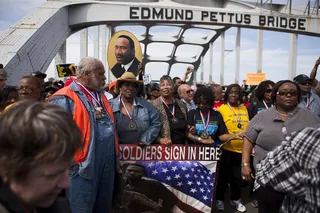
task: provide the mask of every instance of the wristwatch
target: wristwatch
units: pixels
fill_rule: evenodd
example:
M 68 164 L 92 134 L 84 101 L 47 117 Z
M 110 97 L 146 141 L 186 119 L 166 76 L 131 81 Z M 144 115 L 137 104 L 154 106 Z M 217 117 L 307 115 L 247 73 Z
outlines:
M 201 142 L 201 137 L 198 137 L 198 140 L 200 144 Z
M 250 166 L 250 163 L 242 163 L 241 166 L 242 167 Z

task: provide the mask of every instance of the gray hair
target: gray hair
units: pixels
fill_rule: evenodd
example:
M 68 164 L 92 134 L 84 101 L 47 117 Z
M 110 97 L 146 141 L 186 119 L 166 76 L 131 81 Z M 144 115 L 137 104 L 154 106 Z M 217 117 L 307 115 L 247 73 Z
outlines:
M 97 67 L 97 62 L 102 64 L 102 62 L 100 60 L 93 57 L 85 57 L 81 59 L 78 65 L 76 70 L 77 76 L 78 77 L 82 76 L 85 72 L 90 72 L 95 69 L 96 65 Z
M 80 131 L 76 124 L 73 120 L 72 115 L 60 107 L 56 105 L 30 101 L 23 101 L 17 103 L 2 114 L 0 118 L 0 171 L 1 177 L 9 179 L 14 178 L 20 179 L 25 177 L 32 169 L 44 163 L 58 163 L 64 161 L 70 161 L 75 153 L 81 146 L 82 136 Z
M 9 77 L 8 76 L 7 72 L 2 68 L 1 70 L 0 68 L 0 76 L 4 77 L 5 78 Z

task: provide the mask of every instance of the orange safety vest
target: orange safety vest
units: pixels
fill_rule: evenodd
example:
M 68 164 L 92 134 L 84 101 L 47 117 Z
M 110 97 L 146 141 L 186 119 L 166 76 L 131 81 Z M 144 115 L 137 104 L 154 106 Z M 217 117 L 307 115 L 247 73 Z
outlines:
M 63 88 L 53 94 L 51 98 L 54 96 L 66 96 L 72 100 L 74 101 L 74 108 L 73 119 L 81 131 L 82 132 L 83 142 L 84 145 L 82 150 L 78 150 L 75 154 L 74 159 L 75 157 L 75 162 L 78 163 L 83 162 L 88 153 L 90 142 L 91 130 L 89 114 L 85 106 L 82 102 L 81 100 L 75 92 L 68 86 L 68 87 Z M 102 97 L 103 104 L 106 108 L 108 113 L 112 120 L 115 126 L 115 124 L 114 117 L 112 109 L 107 99 L 103 94 Z M 118 138 L 115 131 L 114 130 L 115 146 L 115 150 L 117 157 L 119 153 L 118 148 Z

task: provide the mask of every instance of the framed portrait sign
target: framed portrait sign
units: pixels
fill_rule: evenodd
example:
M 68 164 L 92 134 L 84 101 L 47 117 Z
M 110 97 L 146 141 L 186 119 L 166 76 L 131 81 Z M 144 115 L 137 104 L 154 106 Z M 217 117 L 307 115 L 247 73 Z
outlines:
M 123 73 L 128 72 L 132 72 L 136 76 L 138 76 L 140 71 L 138 67 L 142 60 L 142 52 L 140 43 L 135 36 L 131 33 L 125 30 L 121 30 L 114 34 L 110 40 L 108 46 L 107 55 L 108 65 L 113 75 L 117 78 L 121 77 Z

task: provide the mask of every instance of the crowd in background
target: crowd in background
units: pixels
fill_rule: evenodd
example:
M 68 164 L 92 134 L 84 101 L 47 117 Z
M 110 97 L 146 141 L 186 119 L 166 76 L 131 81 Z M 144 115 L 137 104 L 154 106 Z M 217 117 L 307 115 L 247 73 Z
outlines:
M 75 161 L 69 171 L 71 186 L 66 192 L 72 212 L 111 212 L 114 189 L 113 183 L 116 181 L 118 169 L 118 144 L 137 144 L 144 146 L 157 143 L 167 146 L 174 144 L 187 144 L 220 146 L 221 152 L 217 183 L 215 208 L 223 212 L 226 188 L 230 188 L 230 202 L 239 212 L 246 212 L 246 207 L 242 204 L 241 185 L 244 180 L 251 184 L 251 205 L 259 208 L 259 212 L 319 212 L 319 185 L 320 181 L 319 170 L 319 130 L 309 128 L 318 128 L 320 124 L 320 84 L 315 78 L 320 59 L 316 61 L 315 67 L 309 76 L 301 74 L 290 80 L 283 80 L 276 82 L 265 80 L 258 85 L 234 84 L 224 86 L 213 82 L 188 85 L 185 81 L 192 70 L 188 68 L 183 78 L 176 77 L 172 78 L 167 75 L 161 77 L 159 83 L 151 83 L 146 85 L 131 72 L 126 72 L 116 81 L 106 85 L 105 71 L 101 62 L 93 58 L 83 58 L 77 67 L 77 77 L 69 79 L 65 82 L 53 79 L 45 82 L 46 74 L 39 72 L 21 78 L 17 86 L 5 85 L 8 77 L 4 69 L 0 69 L 0 109 L 3 117 L 1 125 L 17 125 L 6 121 L 12 116 L 24 116 L 21 108 L 33 111 L 35 117 L 41 120 L 36 122 L 47 122 L 42 114 L 50 110 L 54 119 L 55 113 L 61 109 L 52 105 L 58 105 L 69 112 L 82 133 L 83 139 L 82 150 L 75 151 L 80 146 L 76 138 L 70 138 L 75 142 L 58 158 L 64 162 L 74 154 Z M 315 140 L 315 145 L 306 142 L 306 149 L 297 150 L 292 144 L 304 147 L 302 137 L 309 141 Z M 65 183 L 51 196 L 57 196 L 62 188 L 69 188 Z M 0 143 L 0 149 L 7 146 L 8 139 Z M 308 197 L 303 196 L 301 190 L 309 191 Z M 64 115 L 67 123 L 71 121 L 71 116 Z M 35 101 L 53 104 L 51 105 L 35 104 Z M 15 102 L 28 100 L 33 102 L 24 102 L 20 105 Z M 36 202 L 32 202 L 33 207 L 41 207 Z M 291 177 L 295 177 L 295 184 L 290 183 Z M 44 147 L 36 144 L 41 152 Z M 2 182 L 10 183 L 2 176 Z M 309 129 L 298 132 L 307 126 Z M 69 140 L 67 133 L 64 140 Z M 42 200 L 37 195 L 35 199 Z M 264 174 L 271 174 L 272 178 Z M 275 154 L 282 153 L 281 157 Z M 16 126 L 20 129 L 20 123 Z M 301 188 L 300 192 L 296 185 Z

